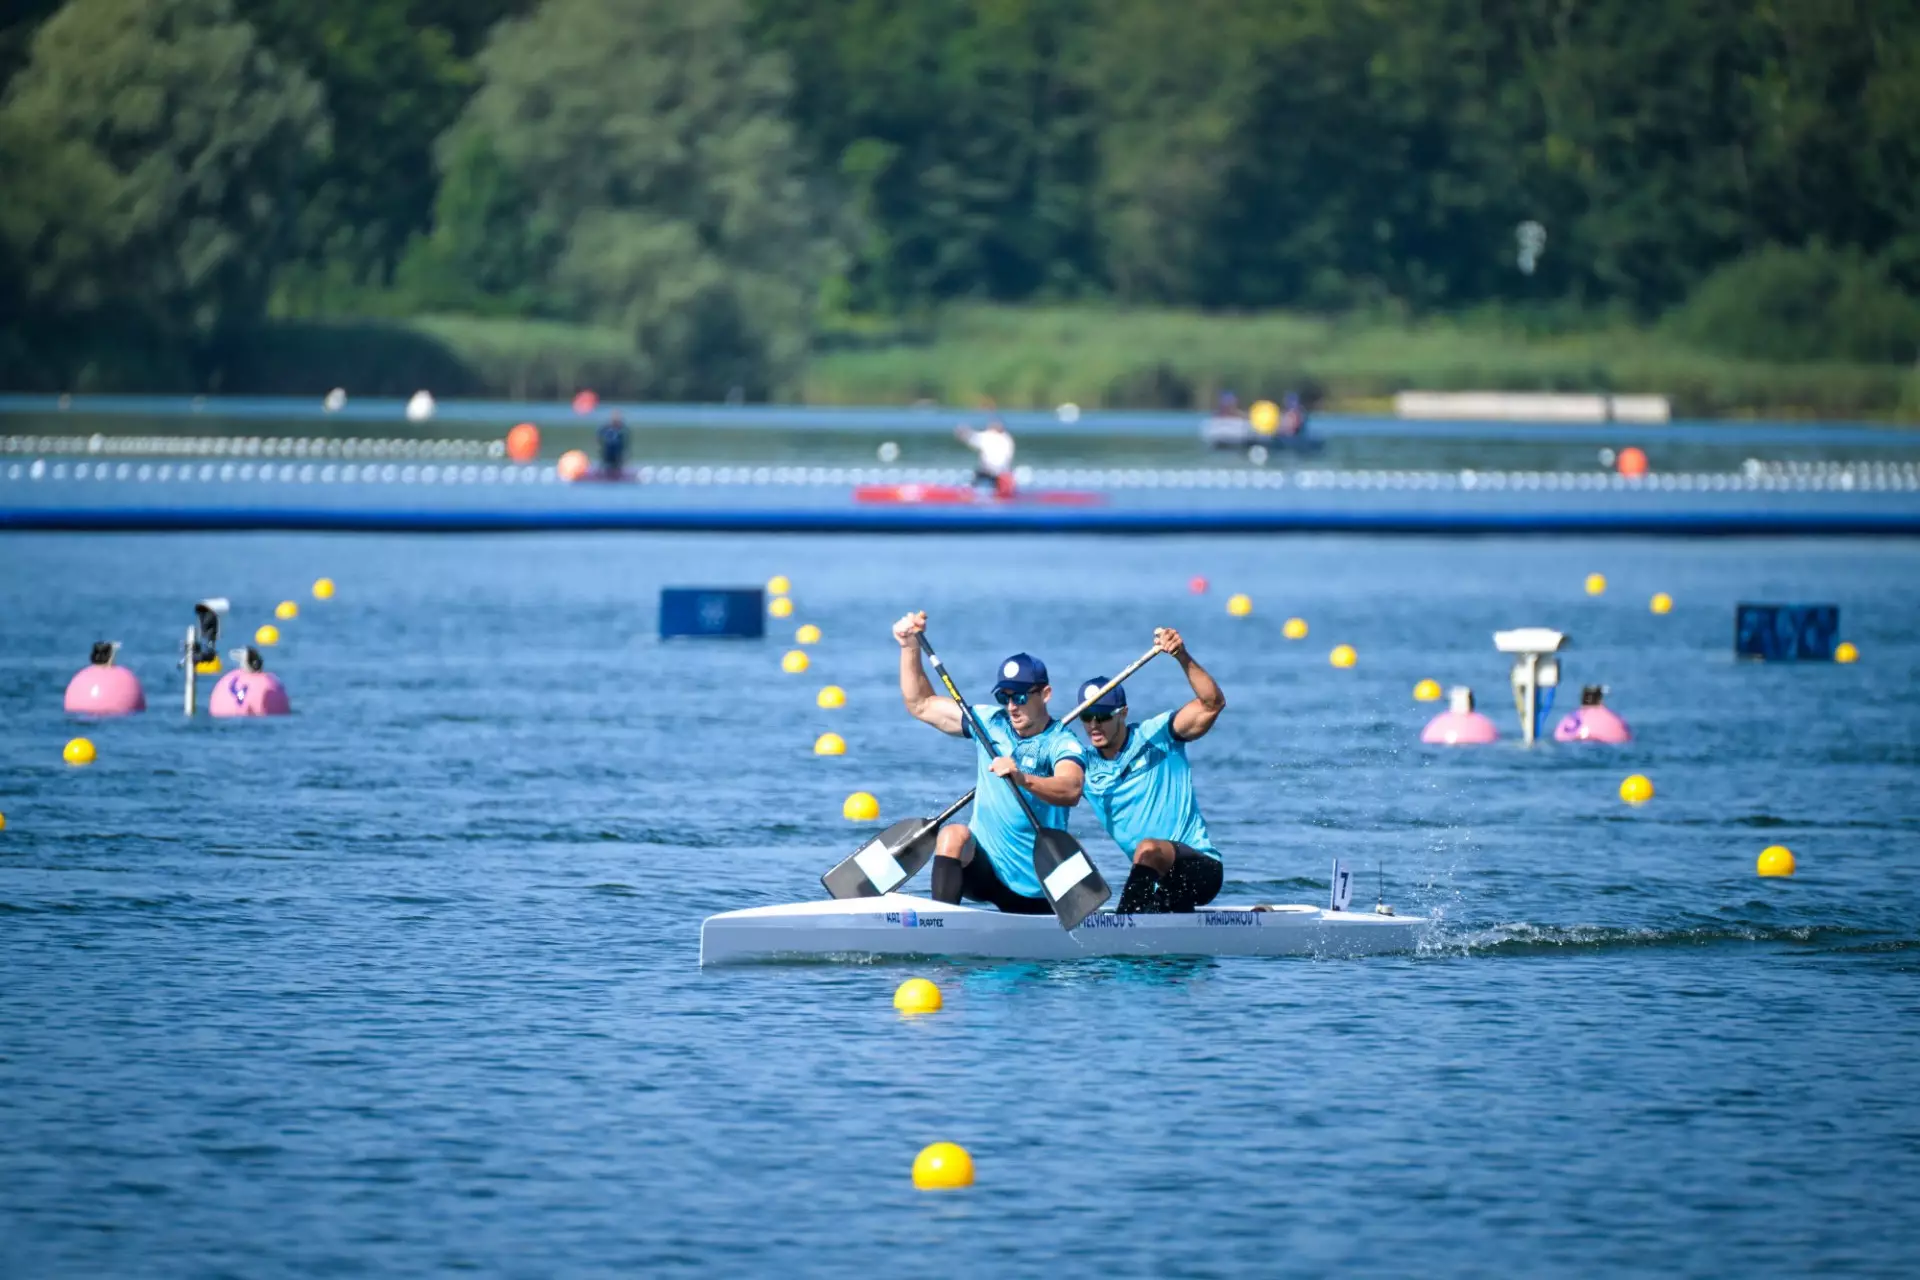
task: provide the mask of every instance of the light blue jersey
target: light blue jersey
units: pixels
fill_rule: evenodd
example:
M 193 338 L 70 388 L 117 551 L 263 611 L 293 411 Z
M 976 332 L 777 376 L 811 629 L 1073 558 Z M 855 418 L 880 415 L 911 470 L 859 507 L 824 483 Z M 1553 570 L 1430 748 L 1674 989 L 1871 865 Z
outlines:
M 1130 859 L 1141 841 L 1151 838 L 1176 842 L 1219 860 L 1196 800 L 1185 742 L 1173 734 L 1171 711 L 1129 726 L 1125 747 L 1112 760 L 1092 751 L 1086 762 L 1085 799 L 1107 832 Z
M 1032 867 L 1035 831 L 1008 782 L 990 772 L 988 753 L 979 751 L 975 801 L 968 825 L 1002 883 L 1014 892 L 1036 899 L 1045 895 Z M 1014 732 L 1008 711 L 996 705 L 979 705 L 972 708 L 988 732 L 993 756 L 1011 756 L 1022 771 L 1035 777 L 1051 777 L 1060 762 L 1071 761 L 1085 767 L 1089 758 L 1085 746 L 1057 719 L 1033 737 L 1021 738 Z M 1042 826 L 1066 830 L 1069 808 L 1047 804 L 1028 793 L 1028 798 Z M 963 724 L 967 737 L 972 738 L 971 728 Z

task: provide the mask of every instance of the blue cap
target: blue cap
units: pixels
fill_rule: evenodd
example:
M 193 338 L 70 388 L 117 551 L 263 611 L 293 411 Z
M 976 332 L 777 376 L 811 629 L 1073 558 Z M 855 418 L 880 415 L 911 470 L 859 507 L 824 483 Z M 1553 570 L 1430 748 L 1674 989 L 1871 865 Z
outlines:
M 1024 652 L 1012 655 L 1000 665 L 994 689 L 1024 692 L 1049 684 L 1048 672 L 1043 662 Z
M 1110 690 L 1086 707 L 1083 712 L 1097 712 L 1110 714 L 1125 711 L 1128 706 L 1123 684 Z M 1077 701 L 1084 702 L 1107 683 L 1108 677 L 1096 676 L 1082 683 L 1077 693 Z

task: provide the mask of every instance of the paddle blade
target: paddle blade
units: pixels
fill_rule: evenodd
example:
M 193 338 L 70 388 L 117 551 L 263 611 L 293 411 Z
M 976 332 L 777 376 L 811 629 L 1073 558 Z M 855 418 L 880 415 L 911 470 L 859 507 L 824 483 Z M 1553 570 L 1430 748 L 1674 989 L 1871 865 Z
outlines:
M 1062 928 L 1071 931 L 1110 898 L 1112 892 L 1078 841 L 1070 833 L 1056 829 L 1042 828 L 1036 834 L 1033 865 Z
M 821 877 L 822 884 L 833 899 L 844 899 L 879 896 L 905 885 L 933 856 L 938 829 L 928 830 L 934 819 L 922 817 L 904 819 L 891 825 Z

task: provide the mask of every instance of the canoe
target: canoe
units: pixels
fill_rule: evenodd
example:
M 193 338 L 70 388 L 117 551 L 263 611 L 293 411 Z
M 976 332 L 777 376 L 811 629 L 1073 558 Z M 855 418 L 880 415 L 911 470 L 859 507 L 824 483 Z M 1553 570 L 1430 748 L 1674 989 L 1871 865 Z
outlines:
M 1050 916 L 1021 916 L 901 894 L 787 904 L 730 911 L 706 918 L 701 928 L 702 965 L 785 960 L 862 960 L 880 957 L 974 958 L 1063 960 L 1102 956 L 1353 956 L 1412 951 L 1429 921 L 1424 918 L 1296 905 L 1212 907 L 1188 914 L 1094 914 L 1069 934 Z

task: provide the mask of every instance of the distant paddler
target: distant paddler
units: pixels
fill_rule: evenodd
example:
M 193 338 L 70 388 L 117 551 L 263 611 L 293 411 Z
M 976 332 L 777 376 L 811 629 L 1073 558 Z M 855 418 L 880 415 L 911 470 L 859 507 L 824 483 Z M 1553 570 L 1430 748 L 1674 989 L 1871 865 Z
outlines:
M 1306 410 L 1298 393 L 1290 391 L 1284 395 L 1277 430 L 1278 434 L 1284 437 L 1298 437 L 1304 434 L 1307 424 L 1307 415 Z
M 997 497 L 1010 498 L 1013 494 L 1012 464 L 1016 447 L 1014 439 L 997 414 L 993 412 L 984 428 L 976 430 L 965 424 L 955 427 L 956 438 L 976 453 L 974 481 L 976 485 L 984 484 L 992 488 Z
M 616 410 L 598 430 L 597 434 L 601 457 L 601 473 L 604 478 L 617 480 L 624 477 L 624 458 L 628 441 L 627 429 L 621 414 Z
M 1069 809 L 1081 799 L 1087 751 L 1064 724 L 1052 718 L 1047 708 L 1051 690 L 1044 663 L 1022 652 L 1002 662 L 993 692 L 996 703 L 972 708 L 988 735 L 991 752 L 979 751 L 974 806 L 967 823 L 952 823 L 939 830 L 933 861 L 931 896 L 938 902 L 957 904 L 964 898 L 987 902 L 1006 913 L 1049 914 L 1054 912 L 1033 866 L 1037 824 L 1064 832 Z M 926 628 L 927 614 L 910 611 L 891 630 L 901 647 L 900 688 L 907 711 L 917 719 L 955 737 L 973 736 L 959 706 L 934 690 L 921 658 L 920 637 Z M 1031 797 L 1032 818 L 1001 778 L 1007 779 Z
M 1130 725 L 1125 687 L 1117 686 L 1085 707 L 1079 716 L 1095 753 L 1086 766 L 1084 790 L 1086 801 L 1106 831 L 1133 862 L 1115 911 L 1122 913 L 1189 912 L 1212 901 L 1223 884 L 1223 865 L 1198 806 L 1185 745 L 1209 732 L 1227 703 L 1218 685 L 1187 650 L 1177 629 L 1157 628 L 1154 634 L 1155 647 L 1179 663 L 1195 696 L 1179 708 Z M 1106 677 L 1095 677 L 1081 684 L 1083 701 L 1107 683 Z

